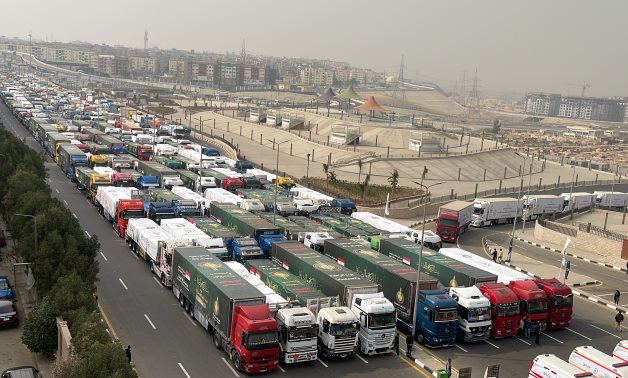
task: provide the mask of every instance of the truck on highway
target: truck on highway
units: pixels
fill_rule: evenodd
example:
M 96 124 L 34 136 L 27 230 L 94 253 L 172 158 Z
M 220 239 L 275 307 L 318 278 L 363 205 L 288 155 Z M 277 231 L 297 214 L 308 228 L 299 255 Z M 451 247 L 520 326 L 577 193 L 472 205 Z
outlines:
M 572 318 L 573 308 L 573 294 L 571 288 L 554 277 L 550 279 L 536 279 L 535 282 L 540 289 L 544 290 L 548 298 L 548 306 L 547 329 L 552 330 L 569 327 Z
M 233 175 L 226 171 L 221 171 L 218 169 L 203 169 L 198 172 L 203 175 L 201 176 L 214 177 L 217 187 L 224 189 L 231 192 L 234 192 L 245 187 L 245 184 L 240 175 L 233 171 Z
M 468 287 L 450 287 L 449 294 L 458 304 L 458 339 L 467 342 L 486 340 L 491 337 L 491 302 L 487 298 L 483 296 L 479 288 L 475 286 Z
M 497 339 L 507 337 L 512 337 L 517 336 L 520 320 L 519 300 L 517 296 L 512 290 L 502 283 L 492 282 L 485 282 L 480 285 L 480 290 L 484 296 L 488 298 L 491 303 L 491 308 L 492 328 L 491 326 L 492 337 Z
M 615 192 L 603 191 L 595 191 L 593 193 L 596 197 L 596 203 L 601 206 L 605 207 L 618 208 L 622 208 L 628 206 L 628 193 Z
M 568 362 L 573 365 L 587 372 L 592 372 L 594 377 L 605 378 L 628 378 L 628 362 L 623 361 L 620 359 L 610 356 L 590 346 L 581 346 L 574 349 L 570 355 Z
M 441 206 L 440 205 L 436 221 L 436 233 L 443 241 L 448 242 L 455 243 L 458 236 L 465 232 L 472 220 L 474 210 L 473 203 L 464 201 L 457 200 Z
M 114 172 L 111 177 L 111 185 L 118 187 L 131 187 L 135 188 L 135 183 L 133 179 L 133 173 L 128 171 L 126 172 Z M 136 174 L 139 176 L 139 173 Z
M 580 192 L 574 193 L 563 193 L 560 195 L 564 201 L 563 212 L 573 211 L 571 210 L 577 211 L 585 208 L 590 207 L 595 203 L 596 199 L 596 195 L 592 193 Z
M 129 219 L 134 218 L 145 218 L 144 206 L 142 202 L 138 197 L 139 193 L 136 189 L 128 187 L 102 186 L 98 188 L 95 200 L 95 204 L 99 212 L 104 218 L 112 223 L 114 231 L 121 237 L 125 237 L 125 232 Z
M 279 352 L 279 343 L 277 322 L 271 315 L 264 295 L 230 269 L 221 261 L 203 248 L 193 247 L 189 248 L 175 248 L 172 260 L 173 276 L 172 292 L 185 310 L 211 334 L 216 348 L 224 350 L 233 363 L 236 369 L 249 373 L 273 371 L 278 368 Z
M 472 217 L 471 226 L 477 227 L 490 226 L 495 224 L 510 223 L 514 222 L 521 215 L 521 205 L 517 199 L 513 198 L 479 198 L 474 200 L 473 207 L 474 212 Z
M 75 169 L 80 166 L 85 167 L 88 165 L 88 159 L 86 154 L 76 146 L 72 144 L 60 144 L 59 155 L 60 153 L 59 164 L 61 169 L 65 174 L 71 181 L 75 181 Z
M 540 217 L 561 213 L 563 211 L 564 201 L 562 197 L 554 195 L 527 195 L 522 197 L 523 210 L 522 211 L 522 219 L 529 220 L 534 220 Z
M 153 146 L 149 144 L 144 144 L 136 143 L 130 142 L 132 143 L 127 143 L 128 153 L 133 156 L 140 160 L 144 161 L 148 161 L 152 159 L 153 153 Z
M 143 161 L 139 160 L 137 169 L 142 175 L 149 176 L 156 176 L 161 188 L 170 188 L 174 186 L 183 185 L 183 183 L 179 176 L 178 172 L 174 170 L 164 166 L 156 162 L 150 161 Z
M 548 321 L 548 299 L 545 291 L 537 286 L 536 282 L 530 279 L 524 280 L 511 280 L 507 286 L 516 294 L 519 299 L 520 315 L 526 318 L 526 321 L 530 321 L 533 332 L 538 326 L 542 331 L 547 329 Z

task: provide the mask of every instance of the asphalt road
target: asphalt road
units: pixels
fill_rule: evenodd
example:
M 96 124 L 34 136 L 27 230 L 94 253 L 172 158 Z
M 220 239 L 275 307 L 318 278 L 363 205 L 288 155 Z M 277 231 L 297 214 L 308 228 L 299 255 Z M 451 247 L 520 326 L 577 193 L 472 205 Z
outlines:
M 100 266 L 97 285 L 99 301 L 118 339 L 125 345 L 132 345 L 134 363 L 140 375 L 146 377 L 205 377 L 209 372 L 218 377 L 240 376 L 244 374 L 234 372 L 224 353 L 215 349 L 208 333 L 184 313 L 171 291 L 161 286 L 146 264 L 134 256 L 121 238 L 115 235 L 110 224 L 101 217 L 93 206 L 64 175 L 54 163 L 46 163 L 52 195 L 64 203 L 78 220 L 87 235 L 97 235 L 101 245 L 101 250 L 97 258 Z M 419 372 L 418 368 L 405 360 L 389 354 L 385 356 L 368 357 L 360 356 L 347 360 L 323 359 L 308 366 L 286 366 L 272 374 L 278 376 L 321 377 L 319 376 L 346 377 L 357 375 L 365 377 L 380 377 L 385 374 L 397 377 L 416 377 Z M 26 137 L 27 144 L 38 152 L 41 148 L 28 132 L 12 115 L 6 106 L 0 103 L 0 116 L 6 128 L 21 138 Z

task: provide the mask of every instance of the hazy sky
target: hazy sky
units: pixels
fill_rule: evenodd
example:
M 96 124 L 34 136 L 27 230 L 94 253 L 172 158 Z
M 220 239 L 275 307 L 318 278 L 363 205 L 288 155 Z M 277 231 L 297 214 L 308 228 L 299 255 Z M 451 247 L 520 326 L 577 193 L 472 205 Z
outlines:
M 200 50 L 216 52 L 240 51 L 243 38 L 250 53 L 276 56 L 307 57 L 345 61 L 359 67 L 367 67 L 397 75 L 402 55 L 405 54 L 405 77 L 434 81 L 449 90 L 466 69 L 469 89 L 474 70 L 478 70 L 480 92 L 507 91 L 522 93 L 528 91 L 548 91 L 579 95 L 584 81 L 591 84 L 586 94 L 602 96 L 628 95 L 628 76 L 625 71 L 628 54 L 628 0 L 432 0 L 377 1 L 371 0 L 334 1 L 268 0 L 182 0 L 178 1 L 146 0 L 73 1 L 69 0 L 22 0 L 1 2 L 0 35 L 26 37 L 30 30 L 35 38 L 67 42 L 75 40 L 143 47 L 144 29 L 149 31 L 149 46 Z

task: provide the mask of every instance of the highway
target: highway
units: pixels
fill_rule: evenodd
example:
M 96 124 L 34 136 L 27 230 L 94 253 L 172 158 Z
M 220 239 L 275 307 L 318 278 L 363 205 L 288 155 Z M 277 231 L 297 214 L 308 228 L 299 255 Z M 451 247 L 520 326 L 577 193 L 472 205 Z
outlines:
M 134 366 L 142 377 L 205 377 L 209 373 L 221 377 L 244 376 L 234 371 L 224 352 L 216 350 L 208 333 L 184 313 L 171 291 L 161 286 L 144 262 L 139 260 L 113 231 L 110 223 L 102 218 L 91 203 L 83 196 L 54 163 L 46 163 L 52 195 L 61 201 L 79 221 L 88 236 L 96 235 L 101 244 L 98 260 L 100 268 L 97 285 L 98 298 L 108 322 L 123 345 L 132 344 Z M 324 358 L 307 366 L 283 366 L 272 375 L 281 376 L 318 377 L 323 376 L 342 377 L 356 375 L 367 377 L 379 377 L 390 374 L 396 377 L 416 377 L 420 370 L 404 358 L 390 355 L 370 357 L 360 355 L 347 361 Z M 0 116 L 6 128 L 20 138 L 26 138 L 27 145 L 39 152 L 41 148 L 28 132 L 12 115 L 4 104 L 0 104 Z

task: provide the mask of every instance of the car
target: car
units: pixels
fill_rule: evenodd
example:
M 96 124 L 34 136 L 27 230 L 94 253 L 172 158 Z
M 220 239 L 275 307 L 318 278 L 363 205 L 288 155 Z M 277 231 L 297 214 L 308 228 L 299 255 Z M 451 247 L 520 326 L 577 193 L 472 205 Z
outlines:
M 14 297 L 13 291 L 9 280 L 7 276 L 0 276 L 0 299 L 13 299 Z
M 42 376 L 40 372 L 35 368 L 31 366 L 22 366 L 20 367 L 9 368 L 1 373 L 0 378 L 41 378 Z
M 17 311 L 15 304 L 12 300 L 0 300 L 0 327 L 5 326 L 19 326 L 19 319 Z

